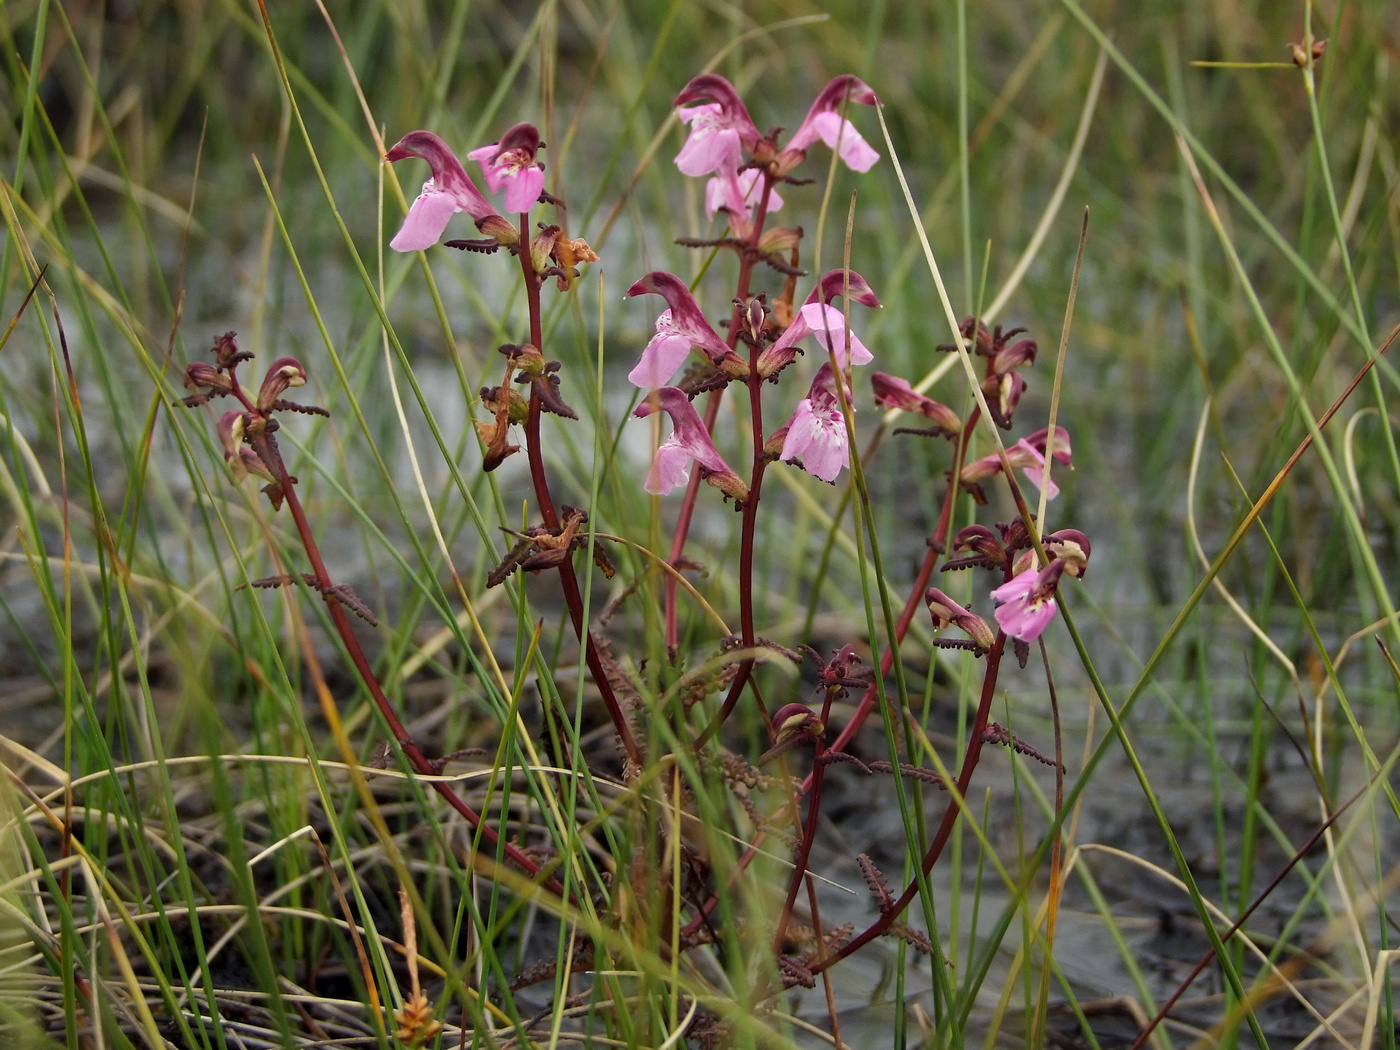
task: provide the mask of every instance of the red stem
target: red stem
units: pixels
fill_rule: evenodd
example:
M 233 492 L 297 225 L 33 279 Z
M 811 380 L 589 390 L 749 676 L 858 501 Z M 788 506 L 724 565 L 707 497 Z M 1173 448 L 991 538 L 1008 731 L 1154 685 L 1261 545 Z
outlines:
M 364 683 L 399 746 L 419 773 L 434 776 L 440 772 L 416 744 L 398 717 L 372 669 L 354 632 L 345 609 L 332 593 L 334 585 L 272 433 L 264 430 L 248 440 L 277 481 L 293 520 L 334 626 L 357 672 Z M 502 847 L 505 855 L 520 868 L 533 876 L 539 874 L 540 868 L 517 847 L 500 839 L 496 831 L 488 824 L 444 782 L 432 779 L 430 786 L 492 845 Z M 564 896 L 563 887 L 556 879 L 550 878 L 542 884 L 553 893 Z
M 896 644 L 902 643 L 917 612 L 924 604 L 923 597 L 940 554 L 946 547 L 952 511 L 959 489 L 955 480 L 960 472 L 968 444 L 979 418 L 980 409 L 974 408 L 957 443 L 950 478 L 954 479 L 946 492 L 935 529 L 928 542 L 926 554 L 896 625 L 895 634 Z M 842 751 L 873 711 L 878 698 L 878 691 L 873 679 L 862 697 L 853 715 L 830 746 L 831 751 Z M 879 673 L 881 678 L 887 675 L 892 667 L 896 649 L 888 646 L 882 654 Z M 811 786 L 811 775 L 803 784 L 804 791 Z
M 765 222 L 772 186 L 772 179 L 765 171 L 763 188 L 752 231 L 740 250 L 740 269 L 736 286 L 735 302 L 726 339 L 727 346 L 732 352 L 737 346 L 743 323 L 742 304 L 749 298 L 751 277 L 757 258 L 756 249 Z M 688 482 L 681 506 L 669 556 L 671 565 L 678 563 L 683 555 L 697 500 L 701 479 L 696 471 Z M 668 573 L 664 586 L 665 617 L 667 645 L 673 652 L 679 644 L 677 599 L 679 583 Z M 707 400 L 703 421 L 707 431 L 713 434 L 726 387 L 712 392 Z M 761 430 L 755 429 L 756 450 L 762 448 Z M 750 485 L 750 503 L 757 503 L 756 486 Z M 747 666 L 739 672 L 741 677 L 747 678 Z M 741 579 L 741 596 L 747 578 Z M 751 354 L 751 370 L 757 355 Z
M 1006 634 L 999 630 L 992 647 L 987 654 L 987 662 L 980 702 L 971 730 L 956 787 L 958 797 L 950 798 L 939 827 L 921 863 L 923 878 L 928 876 L 946 844 L 961 811 L 959 800 L 966 798 L 968 788 L 979 761 L 998 676 L 999 666 L 1006 642 Z M 917 895 L 920 879 L 912 880 L 896 901 L 866 930 L 812 968 L 815 974 L 850 955 L 877 937 L 885 933 Z
M 895 636 L 897 645 L 903 641 L 917 611 L 923 604 L 923 596 L 939 556 L 946 546 L 952 510 L 959 489 L 955 484 L 950 486 L 945 496 L 934 531 L 929 541 L 925 557 L 905 605 L 896 623 Z M 873 710 L 879 695 L 873 680 L 865 691 L 855 713 L 826 751 L 831 752 L 841 751 L 860 728 Z M 961 469 L 967 445 L 979 418 L 980 409 L 974 408 L 957 443 L 950 477 L 956 478 Z M 730 886 L 758 854 L 758 848 L 765 836 L 765 832 L 759 832 L 739 859 L 730 877 Z M 717 898 L 712 898 L 701 909 L 701 913 L 686 926 L 686 933 L 693 933 L 703 924 L 717 903 Z M 800 793 L 819 792 L 821 776 L 819 766 L 815 765 L 801 786 Z M 880 677 L 887 675 L 893 663 L 895 649 L 887 648 L 881 656 Z M 806 855 L 813 844 L 805 838 L 799 845 L 799 855 Z M 824 708 L 823 723 L 827 719 Z
M 567 559 L 558 566 L 559 579 L 576 637 L 584 648 L 585 661 L 615 728 L 629 761 L 639 766 L 643 760 L 643 755 L 615 693 L 591 634 L 584 624 L 582 592 L 571 561 Z M 559 529 L 560 521 L 550 491 L 542 453 L 540 430 L 542 403 L 536 388 L 532 385 L 526 424 L 526 448 L 534 490 L 546 528 Z M 534 268 L 528 235 L 527 216 L 522 215 L 520 222 L 520 247 L 518 253 L 527 296 L 531 343 L 542 352 L 542 329 L 540 295 L 541 281 Z

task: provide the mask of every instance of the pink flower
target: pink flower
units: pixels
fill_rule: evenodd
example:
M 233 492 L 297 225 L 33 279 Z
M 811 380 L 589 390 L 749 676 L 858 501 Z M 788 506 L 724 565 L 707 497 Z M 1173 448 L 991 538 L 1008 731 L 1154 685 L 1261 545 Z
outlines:
M 852 104 L 877 105 L 879 100 L 873 91 L 857 77 L 848 74 L 836 78 L 829 82 L 815 100 L 803 122 L 786 145 L 779 163 L 780 169 L 785 173 L 804 159 L 807 148 L 819 139 L 836 152 L 847 166 L 858 172 L 866 172 L 879 160 L 879 153 L 869 146 L 850 122 L 840 115 L 847 98 Z
M 848 326 L 846 316 L 843 311 L 828 304 L 810 303 L 803 306 L 799 312 L 800 324 L 805 324 L 809 334 L 815 336 L 820 347 L 834 353 L 839 366 L 845 368 L 848 364 L 846 359 Z M 863 365 L 873 360 L 873 356 L 852 330 L 849 334 L 850 365 Z
M 821 367 L 813 381 L 807 398 L 799 403 L 793 416 L 786 425 L 786 434 L 780 455 L 781 460 L 789 462 L 800 456 L 802 469 L 826 482 L 832 483 L 849 461 L 848 433 L 837 394 L 835 374 L 829 362 Z
M 1002 630 L 1011 637 L 1027 642 L 1035 640 L 1045 629 L 1056 612 L 1055 594 L 1059 579 L 1067 565 L 1063 559 L 1055 558 L 1043 570 L 1027 569 L 990 593 L 998 605 L 994 615 Z
M 747 374 L 747 364 L 727 346 L 709 323 L 684 282 L 674 275 L 663 271 L 654 271 L 635 283 L 626 293 L 626 297 L 657 293 L 665 299 L 669 308 L 658 317 L 654 336 L 643 351 L 641 359 L 627 377 L 631 383 L 644 389 L 666 385 L 688 356 L 692 346 L 699 347 L 715 366 L 738 376 Z
M 1021 469 L 1031 483 L 1039 490 L 1044 473 L 1045 451 L 1050 444 L 1048 428 L 1043 428 L 1006 449 L 1007 460 L 1013 468 Z M 965 483 L 972 483 L 997 474 L 1001 469 L 999 457 L 993 454 L 967 464 L 961 473 L 960 480 Z M 1056 426 L 1052 455 L 1057 462 L 1069 465 L 1071 461 L 1070 439 L 1066 429 Z M 1059 493 L 1059 487 L 1051 480 L 1046 489 L 1047 499 L 1055 499 Z
M 664 386 L 653 391 L 632 415 L 645 418 L 659 408 L 670 416 L 673 424 L 673 434 L 659 446 L 645 483 L 646 492 L 663 496 L 688 481 L 691 460 L 698 464 L 706 481 L 740 501 L 747 498 L 747 488 L 720 456 L 703 422 L 684 392 L 674 387 Z
M 453 214 L 465 211 L 475 220 L 478 229 L 500 240 L 510 237 L 515 229 L 498 214 L 476 188 L 455 155 L 440 138 L 429 132 L 419 130 L 404 136 L 385 156 L 386 161 L 393 162 L 415 156 L 429 163 L 432 174 L 411 206 L 402 227 L 389 244 L 392 249 L 403 252 L 426 249 L 437 243 Z
M 674 161 L 683 174 L 698 176 L 718 172 L 737 172 L 744 150 L 754 151 L 761 138 L 742 100 L 729 82 L 718 74 L 703 74 L 692 79 L 674 100 L 679 120 L 690 125 L 690 135 Z M 694 102 L 709 98 L 708 103 L 680 108 L 686 103 Z
M 533 124 L 519 123 L 508 129 L 499 142 L 484 146 L 470 152 L 467 157 L 481 166 L 488 187 L 492 193 L 499 193 L 505 188 L 505 202 L 507 210 L 514 213 L 528 212 L 538 200 L 544 184 L 544 172 L 535 155 L 542 146 L 537 128 Z
M 830 347 L 835 353 L 840 367 L 847 367 L 845 356 L 847 323 L 844 312 L 830 305 L 831 301 L 841 295 L 844 282 L 852 301 L 875 309 L 881 305 L 866 281 L 852 270 L 846 279 L 841 270 L 832 270 L 825 274 L 808 296 L 792 322 L 778 340 L 760 354 L 758 361 L 758 372 L 765 378 L 770 378 L 793 361 L 799 351 L 796 344 L 810 335 L 817 335 L 823 353 Z M 866 364 L 874 358 L 852 330 L 850 364 Z
M 915 391 L 907 381 L 899 377 L 876 371 L 871 377 L 872 388 L 877 406 L 920 414 L 935 425 L 922 433 L 938 434 L 955 439 L 962 429 L 961 420 L 951 409 Z

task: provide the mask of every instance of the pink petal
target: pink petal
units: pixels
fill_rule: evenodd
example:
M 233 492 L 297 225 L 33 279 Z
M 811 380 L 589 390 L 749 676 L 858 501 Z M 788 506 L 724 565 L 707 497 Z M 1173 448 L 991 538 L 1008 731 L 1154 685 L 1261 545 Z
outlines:
M 840 115 L 840 111 L 848 104 L 874 105 L 879 101 L 874 92 L 858 78 L 850 75 L 836 77 L 827 84 L 812 105 L 806 117 L 785 147 L 784 153 L 804 151 L 819 138 L 834 150 L 840 145 L 840 156 L 853 170 L 866 171 L 879 157 Z M 854 149 L 848 148 L 848 141 L 853 139 L 861 144 Z
M 693 344 L 700 346 L 715 362 L 730 354 L 729 348 L 712 327 L 691 294 L 687 285 L 674 275 L 663 271 L 653 271 L 634 283 L 623 296 L 629 298 L 644 294 L 656 294 L 662 296 L 669 308 L 671 323 L 675 330 L 687 336 Z
M 815 411 L 810 398 L 802 400 L 789 424 L 780 459 L 787 462 L 801 456 L 804 470 L 826 482 L 833 483 L 848 461 L 848 446 L 844 420 L 841 415 Z
M 489 190 L 494 193 L 499 192 L 502 180 L 501 172 L 497 170 L 494 164 L 494 160 L 498 151 L 498 144 L 492 143 L 470 151 L 467 155 L 468 160 L 478 163 Z
M 706 183 L 706 214 L 711 219 L 719 209 L 726 208 L 732 213 L 748 216 L 757 206 L 761 197 L 761 176 L 757 170 L 750 169 L 738 174 L 721 172 Z M 770 189 L 767 208 L 768 213 L 775 212 L 783 206 L 784 201 L 776 189 Z
M 661 331 L 662 323 L 659 319 L 657 333 L 644 350 L 638 363 L 628 375 L 628 379 L 633 385 L 646 389 L 667 385 L 680 366 L 690 356 L 691 342 L 684 335 L 670 331 Z
M 537 203 L 544 186 L 544 172 L 540 167 L 532 165 L 516 172 L 508 177 L 505 203 L 508 211 L 515 213 L 527 212 Z
M 841 366 L 846 367 L 845 355 L 846 343 L 846 317 L 840 309 L 821 303 L 813 303 L 802 306 L 800 313 L 812 330 L 823 350 L 827 350 L 827 335 L 829 331 L 831 345 Z M 850 334 L 851 365 L 868 364 L 874 357 L 852 330 Z
M 646 491 L 655 495 L 666 495 L 674 489 L 687 483 L 689 479 L 691 455 L 673 437 L 662 443 L 658 448 L 644 486 Z
M 699 74 L 687 84 L 671 103 L 676 108 L 707 99 L 711 102 L 706 105 L 689 106 L 685 109 L 678 109 L 678 114 L 683 121 L 691 121 L 700 116 L 709 117 L 715 123 L 736 131 L 742 144 L 752 150 L 761 138 L 744 103 L 731 83 L 718 74 Z
M 1023 641 L 1032 641 L 1042 633 L 1055 614 L 1057 604 L 1052 596 L 1036 601 L 1033 596 L 1041 583 L 1041 573 L 1033 567 L 1027 569 L 993 591 L 991 596 L 999 605 L 995 613 L 996 620 L 1007 634 Z M 1063 568 L 1053 569 L 1048 568 L 1056 581 Z
M 995 609 L 995 618 L 1007 635 L 1025 642 L 1033 641 L 1040 636 L 1053 618 L 1056 611 L 1056 604 L 1053 598 L 1036 604 L 1023 600 L 1004 604 Z
M 1031 592 L 1035 585 L 1037 572 L 1033 569 L 1029 569 L 1020 573 L 991 592 L 991 596 L 996 603 L 1007 603 L 1016 600 L 1024 600 Z
M 667 485 L 666 492 L 688 478 L 688 466 L 677 466 L 677 460 L 694 458 L 706 471 L 729 474 L 733 473 L 715 448 L 709 433 L 686 394 L 675 387 L 663 386 L 654 390 L 633 412 L 634 417 L 645 418 L 658 408 L 670 415 L 674 428 L 672 436 L 660 446 L 647 482 L 648 491 L 656 492 L 650 485 Z
M 814 129 L 825 144 L 837 152 L 847 166 L 857 172 L 867 172 L 879 159 L 879 153 L 869 146 L 850 121 L 834 113 L 823 113 L 815 116 L 813 120 Z
M 403 252 L 428 249 L 438 242 L 451 218 L 459 209 L 452 195 L 436 189 L 431 179 L 413 203 L 402 226 L 390 243 L 392 249 Z
M 731 128 L 717 128 L 695 127 L 675 159 L 678 169 L 684 174 L 692 176 L 706 175 L 727 168 L 737 168 L 741 153 L 741 143 L 739 133 Z
M 1040 491 L 1043 474 L 1042 468 L 1029 467 L 1023 468 L 1023 472 L 1032 485 Z M 1059 495 L 1060 489 L 1053 479 L 1049 479 L 1045 491 L 1047 500 L 1053 500 Z

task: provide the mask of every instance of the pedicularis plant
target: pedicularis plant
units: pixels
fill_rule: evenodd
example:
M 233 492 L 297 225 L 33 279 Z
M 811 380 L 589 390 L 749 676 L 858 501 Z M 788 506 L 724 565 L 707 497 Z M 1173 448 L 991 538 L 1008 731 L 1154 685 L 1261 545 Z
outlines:
M 765 946 L 767 964 L 749 967 L 748 1010 L 762 1009 L 784 988 L 806 984 L 879 935 L 895 935 L 928 953 L 934 942 L 906 922 L 905 913 L 947 844 L 986 742 L 1055 763 L 989 719 L 1008 644 L 1021 666 L 1056 612 L 1056 590 L 1087 567 L 1090 542 L 1074 529 L 1040 535 L 1011 471 L 1017 467 L 1052 499 L 1051 464 L 1070 465 L 1069 434 L 1046 427 L 983 459 L 968 457 L 982 415 L 1010 430 L 1038 345 L 1022 333 L 964 321 L 959 341 L 937 349 L 980 359 L 981 379 L 966 420 L 895 375 L 870 374 L 875 405 L 922 418 L 924 426 L 897 431 L 949 442 L 947 483 L 936 526 L 893 633 L 902 642 L 921 603 L 938 633 L 934 644 L 982 659 L 983 684 L 960 762 L 951 776 L 903 758 L 897 746 L 906 717 L 880 687 L 898 654 L 886 648 L 876 668 L 863 667 L 854 641 L 824 659 L 797 637 L 786 648 L 760 634 L 755 611 L 755 541 L 768 470 L 797 468 L 830 485 L 852 466 L 860 369 L 880 358 L 854 331 L 853 307 L 879 308 L 875 292 L 858 272 L 837 268 L 818 277 L 801 300 L 803 231 L 771 221 L 804 181 L 794 176 L 820 141 L 860 173 L 880 159 L 848 119 L 849 110 L 878 103 L 872 90 L 852 75 L 831 80 L 790 138 L 759 131 L 734 87 L 719 75 L 692 79 L 674 100 L 689 135 L 674 163 L 687 176 L 706 177 L 705 208 L 728 226 L 722 237 L 681 243 L 737 255 L 737 281 L 723 294 L 724 317 L 712 323 L 686 281 L 665 271 L 641 275 L 625 294 L 663 299 L 654 334 L 626 378 L 640 391 L 632 425 L 663 413 L 671 423 L 640 486 L 658 498 L 680 493 L 668 550 L 653 555 L 682 570 L 695 513 L 715 514 L 722 500 L 738 512 L 738 635 L 707 641 L 720 672 L 688 679 L 683 700 L 663 707 L 687 755 L 664 754 L 665 742 L 644 728 L 656 714 L 656 668 L 642 675 L 587 620 L 576 558 L 590 546 L 586 512 L 557 503 L 545 454 L 546 426 L 569 426 L 567 371 L 545 351 L 541 301 L 550 284 L 566 294 L 595 253 L 556 224 L 530 222 L 534 207 L 563 205 L 546 187 L 537 128 L 518 123 L 494 143 L 468 153 L 515 222 L 498 213 L 448 146 L 430 131 L 411 131 L 386 153 L 386 161 L 423 160 L 432 172 L 390 245 L 401 252 L 434 249 L 460 211 L 469 214 L 480 237 L 442 244 L 514 260 L 528 301 L 529 330 L 504 352 L 504 378 L 480 393 L 489 418 L 477 424 L 488 472 L 523 450 L 533 488 L 535 521 L 488 582 L 497 586 L 518 570 L 554 573 L 597 695 L 607 710 L 635 806 L 681 806 L 700 785 L 646 773 L 659 768 L 723 777 L 728 786 L 778 785 L 779 792 L 746 797 L 730 833 L 751 846 L 728 871 L 703 871 L 697 891 L 669 894 L 638 886 L 603 903 L 622 922 L 621 898 L 649 902 L 660 929 L 679 928 L 677 947 L 686 952 L 717 940 L 711 917 L 723 896 L 736 894 L 764 840 L 785 841 L 792 865 L 769 930 L 741 930 L 742 944 Z M 251 582 L 268 587 L 304 581 L 323 597 L 336 630 L 409 765 L 423 775 L 443 770 L 413 740 L 381 689 L 346 613 L 369 614 L 353 591 L 331 579 L 277 445 L 278 413 L 311 410 L 281 397 L 308 380 L 304 365 L 288 357 L 273 363 L 254 398 L 239 380 L 245 359 L 231 332 L 217 341 L 213 364 L 195 362 L 185 372 L 191 406 L 228 396 L 240 403 L 219 420 L 218 431 L 235 478 L 258 475 L 273 506 L 291 512 L 311 571 Z M 855 859 L 875 898 L 879 915 L 863 930 L 821 927 L 817 886 L 807 866 L 818 830 L 825 773 L 834 762 L 897 778 L 912 791 L 927 786 L 947 792 L 913 878 L 896 894 L 868 856 Z M 753 670 L 769 658 L 816 663 L 816 698 L 769 708 Z M 983 484 L 1005 476 L 1020 514 L 1011 523 L 973 524 L 948 537 L 960 494 L 984 506 Z M 675 684 L 694 653 L 683 652 L 677 571 L 666 575 L 661 613 L 670 667 L 659 680 Z M 578 892 L 561 886 L 556 859 L 507 841 L 508 860 L 569 910 Z M 995 606 L 993 623 L 930 584 L 935 570 L 986 573 L 992 582 L 979 589 Z M 724 750 L 726 726 L 743 703 L 760 710 L 770 736 L 752 762 Z M 731 462 L 713 440 L 722 403 L 736 397 L 746 402 L 751 444 Z M 891 752 L 885 761 L 862 762 L 846 746 L 883 701 Z M 436 778 L 432 786 L 493 844 L 504 833 Z M 618 879 L 639 880 L 666 868 L 635 857 L 613 857 Z M 690 1034 L 715 1040 L 731 1021 L 701 1010 Z M 805 779 L 787 776 L 788 754 L 801 747 L 814 755 Z M 844 724 L 834 725 L 833 706 L 854 690 L 861 697 Z M 821 363 L 806 382 L 798 378 L 804 349 L 815 349 Z M 603 939 L 584 954 L 591 960 L 615 948 Z M 760 276 L 776 275 L 774 291 L 760 290 Z M 628 601 L 644 591 L 617 580 Z

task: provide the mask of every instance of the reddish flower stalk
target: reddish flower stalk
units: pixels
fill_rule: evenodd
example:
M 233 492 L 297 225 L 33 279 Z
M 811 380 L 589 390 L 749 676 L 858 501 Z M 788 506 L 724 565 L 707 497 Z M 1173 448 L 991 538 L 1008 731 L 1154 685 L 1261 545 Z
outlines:
M 286 504 L 313 571 L 305 577 L 322 595 L 337 635 L 395 739 L 418 773 L 435 776 L 441 772 L 441 764 L 428 759 L 402 724 L 382 688 L 348 620 L 347 605 L 355 607 L 347 588 L 336 586 L 328 570 L 274 436 L 278 424 L 274 412 L 295 411 L 326 415 L 325 409 L 284 401 L 281 396 L 290 388 L 304 386 L 307 373 L 298 360 L 285 356 L 272 363 L 254 399 L 238 380 L 237 367 L 254 356 L 239 349 L 233 331 L 217 339 L 214 349 L 216 365 L 196 361 L 186 369 L 185 384 L 193 393 L 183 401 L 188 408 L 202 405 L 217 397 L 233 396 L 243 408 L 225 413 L 217 426 L 227 464 L 237 480 L 252 474 L 269 480 L 263 490 L 276 510 Z M 501 840 L 497 832 L 457 795 L 450 785 L 433 779 L 431 787 L 492 845 L 500 847 L 507 858 L 531 876 L 539 876 L 541 868 L 517 847 Z M 543 887 L 563 897 L 564 889 L 556 879 L 543 879 Z
M 761 348 L 756 344 L 751 348 L 749 374 L 745 381 L 749 395 L 752 432 L 754 436 L 753 462 L 747 497 L 742 508 L 739 584 L 741 640 L 745 648 L 753 647 L 756 640 L 753 613 L 753 562 L 757 515 L 765 469 L 769 460 L 765 450 L 761 393 L 765 381 L 757 369 Z M 749 681 L 754 660 L 747 659 L 741 662 L 719 712 L 696 739 L 694 747 L 697 753 L 728 719 Z M 741 280 L 729 329 L 731 342 L 736 342 L 741 328 L 743 303 L 747 301 L 747 285 L 751 270 L 751 262 L 749 268 L 741 270 Z M 766 182 L 755 223 L 755 239 L 760 234 L 768 196 Z M 707 428 L 713 429 L 713 417 L 718 415 L 718 396 L 707 407 Z M 672 595 L 668 594 L 668 638 L 674 609 Z M 755 698 L 762 710 L 762 701 L 755 692 Z M 675 583 L 668 578 L 668 584 L 674 592 Z M 677 540 L 682 539 L 678 529 Z M 692 491 L 687 489 L 687 499 Z
M 558 566 L 559 579 L 576 637 L 584 649 L 585 660 L 630 762 L 641 765 L 643 756 L 600 657 L 592 635 L 584 621 L 584 605 L 581 589 L 571 560 L 566 558 Z M 540 427 L 542 404 L 538 390 L 532 385 L 527 421 L 525 443 L 533 486 L 544 523 L 550 529 L 560 528 L 560 519 L 551 494 L 542 454 Z M 518 256 L 526 292 L 532 345 L 543 346 L 540 293 L 542 280 L 536 272 L 530 251 L 519 251 Z M 528 239 L 527 217 L 522 214 L 520 236 L 522 243 Z
M 727 331 L 726 346 L 731 353 L 735 350 L 742 330 L 742 304 L 749 299 L 752 274 L 758 259 L 756 250 L 767 216 L 771 181 L 766 174 L 752 226 L 752 233 L 740 255 L 740 268 L 736 285 L 735 304 Z M 702 479 L 697 474 L 691 477 L 683 497 L 669 555 L 670 562 L 674 564 L 682 560 Z M 677 599 L 678 583 L 668 573 L 664 586 L 665 621 L 667 644 L 673 651 L 679 644 Z M 710 393 L 702 419 L 707 430 L 713 433 L 724 394 L 723 389 Z M 749 485 L 749 499 L 746 503 L 745 520 L 750 520 L 748 506 L 757 504 L 761 469 L 756 469 Z M 748 633 L 744 635 L 746 645 L 752 645 L 751 584 L 741 583 L 741 602 L 746 599 L 751 603 Z M 748 381 L 752 399 L 756 397 L 755 388 L 762 383 L 755 370 L 757 355 L 753 355 Z M 746 680 L 751 663 L 746 661 L 736 681 Z M 761 429 L 755 429 L 756 454 L 761 451 Z M 739 694 L 735 690 L 732 703 L 727 697 L 730 711 Z M 749 581 L 741 566 L 741 581 Z M 711 734 L 707 728 L 701 742 Z M 752 535 L 750 531 L 750 568 Z M 761 409 L 758 420 L 761 425 Z
M 958 801 L 966 796 L 973 775 L 977 767 L 985 740 L 991 705 L 995 697 L 999 668 L 1007 637 L 1004 632 L 998 631 L 993 646 L 987 654 L 982 692 L 967 744 L 956 785 L 957 797 L 950 797 L 938 829 L 921 862 L 922 875 L 926 878 L 941 855 L 961 811 Z M 818 973 L 854 953 L 871 941 L 887 932 L 917 895 L 920 880 L 916 877 L 886 911 L 868 928 L 836 951 L 815 963 L 811 968 L 813 973 Z
M 281 488 L 281 493 L 293 520 L 316 579 L 316 586 L 326 597 L 326 610 L 354 666 L 395 740 L 418 772 L 432 776 L 441 772 L 409 735 L 365 656 L 342 603 L 331 598 L 335 587 L 311 526 L 272 434 L 260 430 L 249 438 L 249 443 Z M 504 842 L 493 828 L 447 784 L 434 780 L 428 782 L 439 795 L 493 846 L 500 846 L 513 864 L 532 875 L 539 875 L 539 866 L 513 844 Z M 564 889 L 555 878 L 542 882 L 546 889 L 563 897 Z
M 903 609 L 896 623 L 895 636 L 897 643 L 902 642 L 915 616 L 923 605 L 923 597 L 941 553 L 946 547 L 953 508 L 958 495 L 957 486 L 950 485 L 946 493 L 935 528 L 927 543 L 926 553 Z M 873 710 L 878 699 L 876 683 L 873 679 L 863 695 L 853 715 L 831 744 L 829 750 L 842 751 L 863 725 Z M 955 446 L 953 477 L 961 467 L 966 449 L 980 417 L 980 411 L 974 407 Z M 882 654 L 878 673 L 883 678 L 892 668 L 896 652 L 895 648 L 886 648 Z M 812 779 L 811 774 L 803 783 L 803 791 L 810 790 Z
M 914 618 L 924 603 L 924 594 L 942 551 L 946 548 L 952 510 L 958 495 L 958 487 L 950 485 L 946 493 L 934 531 L 927 543 L 927 551 L 895 627 L 895 637 L 898 644 L 905 638 Z M 823 753 L 842 752 L 873 711 L 878 700 L 876 679 L 872 676 L 853 715 Z M 961 466 L 967 444 L 979 420 L 979 410 L 974 408 L 957 441 L 952 469 L 953 477 Z M 739 858 L 727 884 L 732 885 L 758 855 L 758 850 L 767 834 L 760 830 Z M 719 900 L 713 896 L 685 928 L 685 933 L 692 934 L 702 927 Z M 821 778 L 820 767 L 816 765 L 800 786 L 798 795 L 808 795 L 817 789 Z M 885 648 L 877 672 L 880 677 L 887 675 L 892 667 L 896 649 Z M 809 854 L 812 847 L 812 838 L 805 834 L 798 847 L 799 856 Z

